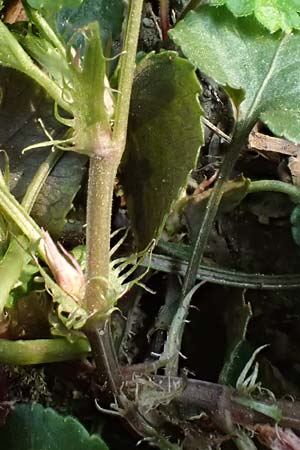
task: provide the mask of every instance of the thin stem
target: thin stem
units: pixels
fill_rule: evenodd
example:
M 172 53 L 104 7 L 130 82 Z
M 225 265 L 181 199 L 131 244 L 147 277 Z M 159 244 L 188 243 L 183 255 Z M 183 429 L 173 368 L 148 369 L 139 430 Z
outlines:
M 192 253 L 185 276 L 182 291 L 181 298 L 178 310 L 186 310 L 187 299 L 189 299 L 189 295 L 195 284 L 197 277 L 198 269 L 203 257 L 206 246 L 217 214 L 218 208 L 224 192 L 224 183 L 228 179 L 240 152 L 240 149 L 247 137 L 249 132 L 248 127 L 241 125 L 241 128 L 236 130 L 235 136 L 225 156 L 219 173 L 217 182 L 209 199 L 204 217 L 199 229 L 196 242 Z M 165 348 L 172 349 L 176 348 L 179 353 L 181 342 L 178 341 L 178 336 L 173 330 L 172 334 L 168 334 L 167 340 Z M 171 354 L 166 356 L 172 356 L 173 360 L 167 364 L 168 375 L 176 375 L 178 368 L 178 355 L 175 359 Z M 174 322 L 174 327 L 178 329 L 185 324 L 178 324 Z M 180 328 L 180 339 L 182 336 L 183 330 Z M 177 322 L 176 315 L 173 320 Z
M 198 268 L 202 260 L 204 253 L 217 213 L 219 205 L 223 195 L 224 184 L 228 179 L 238 157 L 240 150 L 246 139 L 248 134 L 248 130 L 239 132 L 237 130 L 234 138 L 225 156 L 219 173 L 218 178 L 208 202 L 203 220 L 200 226 L 195 244 L 185 277 L 182 292 L 182 298 L 185 298 L 194 285 L 197 277 Z
M 68 112 L 73 113 L 69 103 L 63 100 L 62 91 L 60 87 L 44 72 L 37 66 L 24 50 L 17 40 L 4 24 L 0 20 L 0 45 L 3 47 L 0 52 L 0 59 L 3 64 L 18 70 L 24 73 L 34 80 L 47 91 L 47 92 L 54 100 L 59 105 Z
M 40 241 L 43 237 L 41 230 L 36 223 L 28 214 L 23 207 L 19 204 L 15 198 L 8 190 L 8 189 L 0 184 L 0 209 L 7 219 L 19 228 L 29 240 L 31 244 L 36 245 L 39 241 L 38 250 L 40 255 L 42 259 L 46 260 L 45 250 L 43 245 Z
M 50 173 L 58 161 L 61 157 L 63 152 L 57 149 L 52 149 L 49 154 L 45 161 L 40 165 L 28 187 L 24 196 L 22 200 L 21 204 L 26 211 L 30 213 L 33 206 L 47 178 Z
M 160 5 L 159 9 L 160 17 L 160 22 L 162 33 L 163 40 L 166 40 L 168 36 L 167 34 L 170 27 L 169 18 L 169 0 L 160 0 Z
M 85 333 L 91 345 L 93 355 L 97 368 L 98 375 L 101 385 L 106 385 L 107 389 L 106 393 L 115 397 L 118 398 L 121 381 L 120 371 L 114 346 L 109 319 L 104 320 L 91 318 L 87 323 L 85 327 Z
M 297 186 L 277 180 L 261 180 L 257 181 L 251 182 L 248 188 L 248 193 L 254 193 L 268 191 L 281 193 L 286 194 L 290 197 L 293 202 L 299 202 L 300 198 L 300 190 L 299 186 Z
M 186 15 L 188 12 L 192 10 L 197 8 L 202 3 L 204 3 L 203 0 L 190 0 L 190 1 L 185 7 L 182 12 L 181 12 L 179 17 L 178 20 L 182 20 Z
M 38 11 L 30 7 L 29 11 L 27 9 L 27 13 L 29 12 L 30 16 L 30 18 L 35 24 L 43 35 L 45 36 L 47 40 L 51 42 L 54 47 L 60 52 L 62 56 L 66 56 L 66 51 L 64 46 L 58 37 L 45 19 Z
M 136 54 L 141 18 L 143 4 L 143 0 L 131 0 L 130 8 L 123 51 L 125 54 L 121 55 L 120 66 L 120 75 L 118 88 L 119 92 L 116 105 L 115 114 L 115 120 L 113 134 L 113 140 L 117 145 L 117 150 L 120 159 L 124 150 L 126 142 L 128 121 L 130 102 L 135 65 Z

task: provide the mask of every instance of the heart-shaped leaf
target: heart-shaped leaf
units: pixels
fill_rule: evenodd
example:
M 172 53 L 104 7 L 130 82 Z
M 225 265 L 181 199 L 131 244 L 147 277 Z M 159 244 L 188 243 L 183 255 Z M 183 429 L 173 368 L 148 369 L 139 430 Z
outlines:
M 200 119 L 202 112 L 197 98 L 201 89 L 193 67 L 189 62 L 177 56 L 176 52 L 164 52 L 156 55 L 152 54 L 141 61 L 136 71 L 131 104 L 128 145 L 126 150 L 121 179 L 124 186 L 128 208 L 139 247 L 144 248 L 152 239 L 157 237 L 162 227 L 173 202 L 178 196 L 181 189 L 185 185 L 188 173 L 194 166 L 198 153 L 203 141 Z
M 170 33 L 171 37 L 182 49 L 184 53 L 199 69 L 222 85 L 238 90 L 243 89 L 245 96 L 238 108 L 238 124 L 246 130 L 250 129 L 259 118 L 277 135 L 283 135 L 291 141 L 300 141 L 300 111 L 299 107 L 300 93 L 300 37 L 298 32 L 286 35 L 279 33 L 271 35 L 252 17 L 237 19 L 224 8 L 201 7 L 189 13 Z
M 64 450 L 68 449 L 77 450 L 108 450 L 108 448 L 101 438 L 95 435 L 90 435 L 84 427 L 75 418 L 68 416 L 65 417 L 57 413 L 52 408 L 45 408 L 38 404 L 20 404 L 15 406 L 13 411 L 9 416 L 5 425 L 0 430 L 0 437 L 3 448 L 14 450 L 39 450 L 43 449 L 52 450 Z

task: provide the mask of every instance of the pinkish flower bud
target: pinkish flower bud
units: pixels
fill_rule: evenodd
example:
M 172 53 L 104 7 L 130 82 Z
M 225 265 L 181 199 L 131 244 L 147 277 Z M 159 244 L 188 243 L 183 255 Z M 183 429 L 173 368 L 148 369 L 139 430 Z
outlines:
M 44 242 L 47 260 L 48 265 L 58 285 L 71 297 L 80 304 L 85 292 L 85 281 L 84 274 L 77 260 L 69 253 L 60 244 L 56 245 L 48 232 L 44 232 Z

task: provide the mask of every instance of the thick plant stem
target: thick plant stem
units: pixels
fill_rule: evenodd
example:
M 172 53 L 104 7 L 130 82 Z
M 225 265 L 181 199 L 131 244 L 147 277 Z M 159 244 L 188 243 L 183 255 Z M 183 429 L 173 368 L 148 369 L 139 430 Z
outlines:
M 109 276 L 110 242 L 111 220 L 113 189 L 116 172 L 117 168 L 112 158 L 102 158 L 94 154 L 90 159 L 87 213 L 87 267 L 86 306 L 88 310 L 92 315 L 96 311 L 101 314 L 105 314 L 109 308 L 107 297 Z
M 117 99 L 112 136 L 107 131 L 101 136 L 95 136 L 94 142 L 91 154 L 88 191 L 87 220 L 87 278 L 85 298 L 85 304 L 90 314 L 96 314 L 87 321 L 84 330 L 86 335 L 89 339 L 100 377 L 100 381 L 108 386 L 109 393 L 118 398 L 120 394 L 120 381 L 118 364 L 110 331 L 110 325 L 109 312 L 113 305 L 108 295 L 109 278 L 111 215 L 114 183 L 117 169 L 126 145 L 128 118 L 138 38 L 143 4 L 143 0 L 131 0 L 130 5 L 124 46 L 120 64 L 120 74 L 118 87 L 119 93 Z
M 104 314 L 109 310 L 111 306 L 108 301 L 107 294 L 109 278 L 110 238 L 110 228 L 114 182 L 118 166 L 125 148 L 126 142 L 128 119 L 137 45 L 143 4 L 143 0 L 135 0 L 131 2 L 128 19 L 124 48 L 124 53 L 121 57 L 120 69 L 119 90 L 115 113 L 115 121 L 112 136 L 104 133 L 100 136 L 95 136 L 95 147 L 92 151 L 90 162 L 87 215 L 87 270 L 86 305 L 90 313 L 98 312 Z

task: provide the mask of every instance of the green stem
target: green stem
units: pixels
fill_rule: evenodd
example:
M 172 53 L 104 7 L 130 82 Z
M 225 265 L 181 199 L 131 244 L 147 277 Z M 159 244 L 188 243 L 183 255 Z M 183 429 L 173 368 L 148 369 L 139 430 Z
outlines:
M 42 364 L 85 358 L 90 355 L 90 347 L 87 339 L 82 338 L 77 340 L 73 343 L 70 343 L 67 339 L 61 338 L 53 339 L 19 340 L 15 341 L 0 339 L 0 360 L 1 364 L 25 365 Z
M 120 388 L 120 378 L 118 374 L 118 364 L 112 340 L 110 336 L 110 324 L 106 314 L 112 306 L 108 297 L 110 250 L 110 237 L 113 190 L 117 169 L 126 145 L 128 119 L 137 45 L 143 4 L 143 0 L 131 0 L 124 46 L 124 53 L 121 57 L 119 82 L 118 87 L 119 92 L 115 112 L 114 126 L 112 136 L 108 134 L 100 136 L 95 136 L 93 147 L 91 151 L 88 193 L 87 218 L 87 279 L 85 299 L 86 306 L 90 314 L 98 312 L 97 316 L 93 316 L 87 321 L 84 331 L 90 342 L 100 377 L 100 380 L 107 383 L 112 393 L 118 396 Z
M 129 111 L 133 79 L 135 67 L 135 63 L 140 24 L 143 4 L 143 0 L 131 0 L 123 52 L 120 62 L 120 72 L 118 88 L 119 92 L 116 105 L 115 114 L 115 120 L 113 134 L 113 140 L 117 145 L 117 151 L 120 159 L 124 150 L 126 142 Z
M 113 188 L 117 167 L 112 165 L 112 159 L 106 158 L 102 159 L 96 156 L 91 156 L 90 162 L 88 192 L 87 213 L 87 270 L 87 280 L 85 300 L 87 310 L 91 313 L 97 312 L 101 314 L 105 314 L 109 308 L 107 296 L 109 277 L 110 245 L 111 217 L 112 207 Z
M 248 188 L 248 193 L 254 193 L 268 191 L 281 193 L 286 194 L 290 197 L 292 201 L 296 203 L 300 201 L 300 189 L 298 186 L 280 181 L 276 180 L 261 180 L 257 181 L 251 182 Z
M 41 230 L 32 218 L 28 214 L 22 206 L 18 202 L 15 198 L 8 190 L 8 189 L 0 184 L 0 210 L 10 222 L 17 226 L 29 240 L 31 244 L 36 245 L 43 237 Z M 38 243 L 38 249 L 39 253 L 42 259 L 46 260 L 46 257 L 44 247 L 42 243 Z
M 0 53 L 0 58 L 3 64 L 11 67 L 24 73 L 34 80 L 47 91 L 47 92 L 54 100 L 59 105 L 68 112 L 72 113 L 70 105 L 63 100 L 62 91 L 58 85 L 54 81 L 49 78 L 47 74 L 40 69 L 27 54 L 14 36 L 3 23 L 4 22 L 0 21 L 0 45 L 4 46 L 5 50 L 2 49 Z
M 170 356 L 171 358 L 166 366 L 168 375 L 176 375 L 178 368 L 178 356 L 180 349 L 181 342 L 178 341 L 178 336 L 182 337 L 184 323 L 179 322 L 177 316 L 182 315 L 181 311 L 186 312 L 187 308 L 187 304 L 191 301 L 189 294 L 194 287 L 197 278 L 197 274 L 199 266 L 202 261 L 204 253 L 217 213 L 224 191 L 224 184 L 229 177 L 239 154 L 241 148 L 248 136 L 249 128 L 244 124 L 240 124 L 240 128 L 236 128 L 235 136 L 224 158 L 218 177 L 216 184 L 206 206 L 206 211 L 204 215 L 203 220 L 200 226 L 194 248 L 188 266 L 185 276 L 182 291 L 178 312 L 174 317 L 172 324 L 172 333 L 168 334 L 167 340 L 165 345 L 165 349 L 177 349 L 176 355 L 166 352 L 166 356 Z
M 237 129 L 235 135 L 235 136 L 226 153 L 219 173 L 218 178 L 207 204 L 205 213 L 202 222 L 198 231 L 197 237 L 193 251 L 184 280 L 182 292 L 182 298 L 184 299 L 196 282 L 198 268 L 203 258 L 204 252 L 216 217 L 220 202 L 223 196 L 224 186 L 230 175 L 237 159 L 241 148 L 248 136 L 248 129 L 245 131 L 242 124 L 240 133 Z
M 140 24 L 143 2 L 142 0 L 131 1 L 127 25 L 124 49 L 124 55 L 121 56 L 119 85 L 119 91 L 115 113 L 115 122 L 112 137 L 107 134 L 94 138 L 95 145 L 91 152 L 88 193 L 87 216 L 87 270 L 86 305 L 89 312 L 93 313 L 97 311 L 101 314 L 105 314 L 111 306 L 108 301 L 107 294 L 109 279 L 110 240 L 113 187 L 118 166 L 126 144 L 127 128 L 133 78 L 135 66 L 135 60 Z
M 47 40 L 51 42 L 54 47 L 60 52 L 63 57 L 65 57 L 66 53 L 65 47 L 64 46 L 46 20 L 41 15 L 38 11 L 32 8 L 26 8 L 26 12 L 30 15 L 30 19 L 31 19 L 40 31 L 46 38 Z
M 62 151 L 57 149 L 52 149 L 49 154 L 45 161 L 40 165 L 32 180 L 27 188 L 26 192 L 22 200 L 21 204 L 26 211 L 30 213 L 33 206 L 47 178 L 50 173 L 62 155 Z

